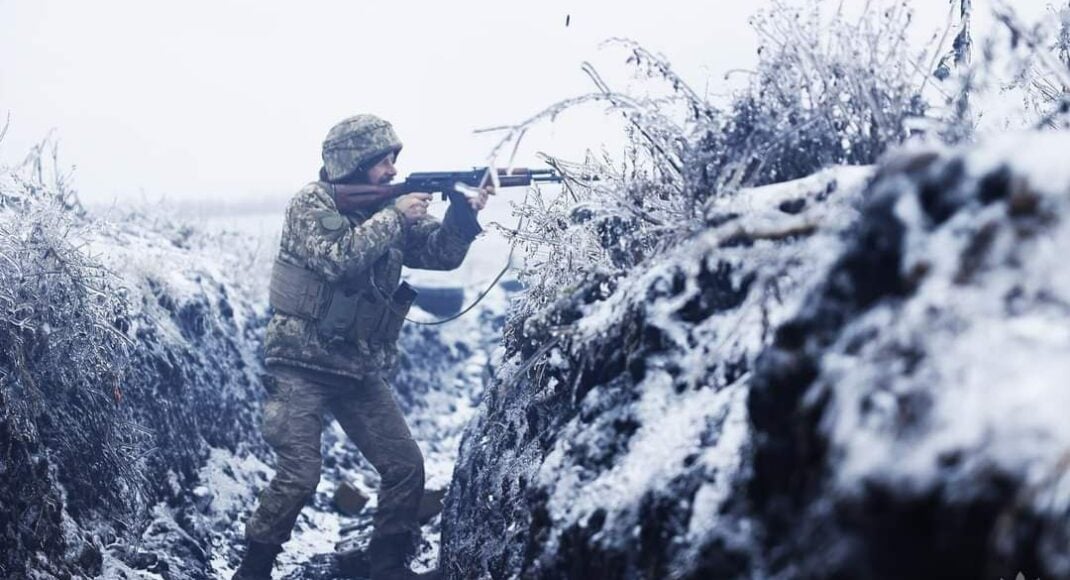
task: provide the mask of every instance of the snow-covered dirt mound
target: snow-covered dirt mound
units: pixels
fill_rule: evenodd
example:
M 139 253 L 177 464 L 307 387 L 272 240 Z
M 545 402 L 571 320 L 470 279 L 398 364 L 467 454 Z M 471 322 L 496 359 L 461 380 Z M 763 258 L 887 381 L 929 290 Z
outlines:
M 854 577 L 1013 577 L 1020 571 L 1031 577 L 1070 577 L 1069 473 L 1070 427 L 1064 415 L 1070 404 L 1070 272 L 1064 261 L 1070 242 L 1070 172 L 1062 158 L 1070 143 L 1070 134 L 1017 135 L 964 151 L 908 150 L 887 161 L 869 190 L 867 206 L 840 259 L 795 319 L 779 328 L 774 346 L 762 356 L 753 379 L 749 407 L 758 442 L 751 491 L 776 556 L 771 568 L 788 574 L 832 574 Z
M 837 169 L 801 181 L 742 192 L 712 208 L 709 230 L 621 280 L 595 280 L 535 317 L 510 322 L 499 372 L 465 438 L 449 495 L 443 540 L 444 565 L 454 577 L 531 578 L 906 577 L 1068 576 L 1067 485 L 1066 377 L 1070 375 L 1070 271 L 1059 260 L 1070 244 L 1070 172 L 1057 156 L 1070 146 L 1067 134 L 1029 134 L 961 150 L 909 149 L 889 157 L 879 169 Z
M 213 448 L 240 454 L 266 451 L 257 432 L 260 364 L 257 347 L 266 309 L 237 282 L 241 246 L 221 255 L 218 243 L 191 230 L 133 213 L 98 221 L 10 174 L 5 177 L 0 223 L 0 252 L 5 262 L 0 280 L 0 448 L 4 448 L 0 481 L 0 519 L 4 548 L 0 553 L 0 576 L 6 578 L 123 577 L 142 569 L 175 578 L 209 578 L 208 530 L 187 519 L 183 508 L 194 503 L 200 468 Z
M 752 190 L 711 208 L 709 231 L 621 281 L 595 280 L 537 317 L 512 321 L 496 384 L 487 391 L 485 406 L 468 430 L 448 498 L 443 563 L 454 577 L 611 578 L 724 575 L 738 574 L 752 565 L 753 530 L 745 517 L 736 517 L 751 440 L 746 404 L 753 360 L 841 251 L 840 230 L 855 219 L 855 204 L 869 169 L 843 168 L 790 183 Z

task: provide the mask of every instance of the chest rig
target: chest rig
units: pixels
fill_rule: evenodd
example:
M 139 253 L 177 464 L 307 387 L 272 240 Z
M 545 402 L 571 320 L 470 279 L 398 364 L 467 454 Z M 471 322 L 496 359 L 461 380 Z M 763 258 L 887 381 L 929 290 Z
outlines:
M 320 336 L 329 340 L 355 341 L 373 343 L 392 343 L 397 341 L 404 320 L 416 297 L 416 291 L 405 282 L 399 283 L 403 259 L 403 251 L 391 247 L 372 267 L 354 276 L 330 283 L 317 274 L 301 266 L 279 259 L 274 263 L 269 291 L 270 304 L 276 312 L 312 321 Z

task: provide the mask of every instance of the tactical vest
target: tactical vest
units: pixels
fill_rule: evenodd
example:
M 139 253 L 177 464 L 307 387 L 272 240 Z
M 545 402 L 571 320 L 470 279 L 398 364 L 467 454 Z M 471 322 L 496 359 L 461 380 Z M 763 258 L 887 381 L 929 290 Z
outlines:
M 270 305 L 277 312 L 312 321 L 316 326 L 320 335 L 328 339 L 370 342 L 391 343 L 397 340 L 404 320 L 416 297 L 416 291 L 405 282 L 399 283 L 403 257 L 400 250 L 390 249 L 385 256 L 357 280 L 346 280 L 332 284 L 306 268 L 278 259 L 274 263 L 269 290 Z M 394 290 L 388 294 L 381 288 L 381 281 Z

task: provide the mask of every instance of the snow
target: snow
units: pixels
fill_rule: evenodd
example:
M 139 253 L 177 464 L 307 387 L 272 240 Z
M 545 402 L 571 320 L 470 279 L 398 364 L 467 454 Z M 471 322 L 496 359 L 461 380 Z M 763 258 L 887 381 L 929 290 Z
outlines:
M 562 554 L 638 549 L 653 533 L 676 575 L 686 576 L 714 545 L 754 555 L 753 570 L 763 571 L 761 513 L 740 508 L 742 488 L 753 482 L 754 450 L 769 433 L 757 433 L 748 407 L 758 356 L 772 351 L 776 331 L 844 287 L 834 285 L 859 224 L 869 194 L 894 195 L 892 218 L 903 230 L 899 279 L 908 284 L 854 310 L 816 355 L 818 379 L 806 385 L 795 413 L 815 413 L 821 442 L 829 446 L 819 465 L 793 466 L 817 482 L 800 519 L 829 517 L 839 507 L 865 504 L 876 485 L 904 498 L 937 496 L 951 504 L 968 504 L 991 492 L 986 483 L 997 476 L 1013 483 L 1015 508 L 1061 523 L 1070 509 L 1070 423 L 1064 419 L 1070 404 L 1070 271 L 1064 259 L 1070 241 L 1070 165 L 1062 162 L 1070 134 L 1008 134 L 971 149 L 907 148 L 884 167 L 839 167 L 799 180 L 714 199 L 706 208 L 710 227 L 586 301 L 570 303 L 579 318 L 546 331 L 554 311 L 522 320 L 527 357 L 497 345 L 511 294 L 495 287 L 472 313 L 441 327 L 406 326 L 402 341 L 409 363 L 396 378 L 397 394 L 426 460 L 427 488 L 442 491 L 475 521 L 453 521 L 470 540 L 492 529 L 477 555 L 510 565 L 550 566 Z M 234 348 L 242 369 L 218 387 L 236 406 L 253 410 L 259 397 L 258 324 L 262 324 L 263 279 L 245 278 L 245 272 L 265 270 L 264 254 L 249 253 L 248 239 L 234 255 L 219 252 L 232 239 L 139 215 L 93 228 L 84 246 L 120 280 L 136 310 L 132 338 L 142 329 L 163 331 L 165 347 L 181 353 L 199 344 L 180 313 L 189 308 Z M 161 471 L 160 493 L 147 507 L 149 524 L 134 546 L 114 541 L 100 547 L 105 578 L 152 579 L 170 577 L 156 568 L 131 564 L 152 556 L 179 570 L 201 558 L 218 577 L 233 573 L 245 520 L 273 472 L 266 448 L 253 432 L 211 447 L 200 433 L 192 449 L 200 468 Z M 278 577 L 302 578 L 328 554 L 366 542 L 379 479 L 333 420 L 324 432 L 326 471 L 281 560 Z M 954 205 L 945 217 L 933 211 L 932 172 L 892 172 L 905 159 L 930 153 L 945 170 L 960 159 L 966 172 L 941 186 L 938 201 Z M 424 569 L 451 550 L 440 516 L 426 524 L 417 567 Z M 371 496 L 367 511 L 352 519 L 336 513 L 330 498 L 344 480 Z M 63 507 L 59 519 L 70 560 L 87 543 L 81 521 L 72 517 L 63 485 L 53 484 Z M 1070 572 L 1070 559 L 1059 552 L 1058 535 L 1045 535 L 1046 569 Z M 471 302 L 489 281 L 466 270 L 458 284 Z M 502 257 L 503 247 L 485 241 L 471 269 Z M 545 530 L 531 529 L 540 508 L 550 519 Z M 490 577 L 484 562 L 463 572 Z M 197 361 L 181 371 L 203 372 L 204 361 Z M 809 436 L 803 422 L 784 426 Z M 407 271 L 411 280 L 434 281 Z
M 133 568 L 106 552 L 103 561 L 104 562 L 101 577 L 110 580 L 167 580 L 163 575 Z
M 733 489 L 731 485 L 734 474 L 738 473 L 744 464 L 743 452 L 748 444 L 751 435 L 746 412 L 746 390 L 743 386 L 747 377 L 743 377 L 740 382 L 718 393 L 724 401 L 715 401 L 716 408 L 724 409 L 716 444 L 706 448 L 703 452 L 700 460 L 712 476 L 712 480 L 702 485 L 696 493 L 691 519 L 688 529 L 688 536 L 693 540 L 699 540 L 715 526 L 720 509 L 731 496 Z
M 1028 181 L 1029 185 L 1038 192 L 1053 198 L 1065 198 L 1070 192 L 1070 172 L 1067 168 L 1065 150 L 1069 141 L 1066 132 L 1049 131 L 1045 132 L 1014 132 L 991 138 L 964 157 L 968 175 L 976 179 L 980 178 L 1004 166 L 1009 167 L 1015 175 Z
M 927 559 L 931 538 L 948 533 L 971 562 L 949 559 L 931 563 L 937 571 L 976 563 L 979 550 L 1014 563 L 1036 557 L 1057 577 L 1070 573 L 1064 518 L 1070 509 L 1068 466 L 1070 389 L 1070 270 L 1064 266 L 1070 234 L 1070 166 L 1061 159 L 1070 147 L 1070 134 L 1009 134 L 972 148 L 913 146 L 892 154 L 881 167 L 836 168 L 802 180 L 742 192 L 707 205 L 708 229 L 618 280 L 593 299 L 583 292 L 514 323 L 525 330 L 509 351 L 499 352 L 496 390 L 470 428 L 471 440 L 462 450 L 456 517 L 471 513 L 476 522 L 458 523 L 444 545 L 445 559 L 469 576 L 582 574 L 599 564 L 689 578 L 697 574 L 798 577 L 820 570 L 849 577 L 873 573 L 896 550 L 909 549 Z M 900 267 L 885 281 L 868 281 L 891 256 Z M 980 528 L 994 512 L 1002 527 Z M 918 517 L 937 523 L 918 531 Z M 807 375 L 812 355 L 818 379 Z M 1021 537 L 1040 529 L 1036 543 Z
M 630 441 L 628 452 L 608 470 L 589 480 L 579 471 L 569 466 L 564 443 L 549 454 L 539 470 L 539 481 L 555 491 L 549 500 L 551 516 L 559 523 L 579 521 L 588 517 L 597 509 L 608 509 L 611 517 L 636 505 L 646 490 L 662 488 L 674 477 L 687 456 L 696 451 L 696 443 L 708 425 L 710 410 L 721 409 L 729 426 L 716 445 L 703 450 L 703 461 L 715 469 L 739 464 L 741 452 L 747 440 L 746 431 L 739 426 L 746 424 L 745 391 L 737 386 L 719 390 L 705 389 L 694 394 L 676 395 L 672 388 L 672 379 L 667 373 L 656 373 L 641 385 L 642 397 L 636 406 L 636 420 L 641 426 Z M 727 500 L 727 491 L 723 485 L 704 486 L 706 502 Z M 578 418 L 565 428 L 566 433 L 580 429 Z M 716 518 L 702 520 L 706 529 L 716 523 Z M 692 530 L 696 535 L 704 530 Z M 607 524 L 613 526 L 612 518 Z
M 553 309 L 520 321 L 527 337 L 541 336 L 543 357 L 501 352 L 494 396 L 469 429 L 482 435 L 461 452 L 461 461 L 468 464 L 461 496 L 482 505 L 457 505 L 455 514 L 489 521 L 489 526 L 459 523 L 450 556 L 470 576 L 498 569 L 498 562 L 577 572 L 560 558 L 584 558 L 567 550 L 577 550 L 574 530 L 589 530 L 583 541 L 606 550 L 635 551 L 647 527 L 669 526 L 673 548 L 663 547 L 679 570 L 686 570 L 712 542 L 752 547 L 754 530 L 746 520 L 722 514 L 736 494 L 752 441 L 747 406 L 751 363 L 772 338 L 772 330 L 795 314 L 842 250 L 842 231 L 853 223 L 872 167 L 841 167 L 799 181 L 749 190 L 713 201 L 707 215 L 734 215 L 620 279 L 608 296 L 578 305 L 579 319 L 542 336 L 543 328 L 553 325 Z M 622 352 L 641 360 L 642 371 L 623 372 L 575 395 L 584 373 L 612 363 L 592 357 L 612 358 Z M 534 533 L 524 515 L 542 509 L 542 492 L 550 523 L 548 537 L 539 539 L 534 552 L 522 542 L 492 543 L 495 536 L 523 537 Z M 646 511 L 664 503 L 674 504 L 668 517 L 681 523 L 653 522 Z M 527 480 L 535 491 L 518 491 L 518 480 Z M 742 236 L 756 238 L 749 244 L 727 243 Z M 624 329 L 642 327 L 635 335 Z
M 230 220 L 211 224 L 210 230 L 189 230 L 181 222 L 146 216 L 132 216 L 133 226 L 124 220 L 101 228 L 89 247 L 140 299 L 133 301 L 173 344 L 188 349 L 184 334 L 158 297 L 164 296 L 179 308 L 188 303 L 199 303 L 206 309 L 202 314 L 220 323 L 219 301 L 228 299 L 234 306 L 234 326 L 241 330 L 249 317 L 238 304 L 261 303 L 266 297 L 266 278 L 259 274 L 227 286 L 229 294 L 223 295 L 218 280 L 230 280 L 244 272 L 269 271 L 271 255 L 256 248 L 277 246 L 278 229 L 263 227 L 265 220 L 259 219 L 258 241 L 230 233 Z M 448 488 L 464 426 L 474 414 L 508 300 L 505 292 L 495 287 L 473 312 L 454 322 L 433 328 L 430 334 L 410 325 L 404 330 L 402 342 L 415 363 L 414 375 L 398 377 L 398 382 L 412 383 L 417 404 L 406 408 L 411 428 L 424 454 L 428 489 Z M 378 476 L 353 446 L 335 420 L 326 426 L 323 441 L 325 461 L 337 466 L 326 469 L 310 506 L 303 510 L 276 568 L 276 578 L 304 578 L 315 559 L 364 540 L 377 502 Z M 245 524 L 258 494 L 274 474 L 269 462 L 250 449 L 210 448 L 190 493 L 196 510 L 189 515 L 208 536 L 210 564 L 214 575 L 228 578 L 236 567 Z M 363 513 L 355 518 L 341 515 L 333 507 L 331 498 L 338 485 L 346 480 L 371 497 Z M 416 568 L 426 568 L 438 559 L 439 524 L 437 518 L 423 528 L 425 538 Z M 131 578 L 157 577 L 142 570 L 132 570 L 120 560 L 109 555 L 108 573 Z M 239 345 L 249 373 L 262 372 L 254 338 Z M 484 289 L 485 281 L 470 276 L 461 278 L 468 302 Z M 231 255 L 219 252 L 217 244 L 240 241 L 243 249 Z M 180 494 L 182 485 L 173 471 L 169 476 L 170 487 Z M 440 346 L 424 354 L 429 341 Z M 426 313 L 416 311 L 415 318 L 427 317 Z M 171 517 L 159 511 L 157 520 Z M 422 360 L 426 355 L 445 359 Z
M 1004 203 L 966 209 L 933 231 L 922 217 L 916 196 L 907 194 L 897 204 L 897 215 L 908 227 L 908 253 L 902 269 L 909 271 L 925 263 L 928 274 L 906 303 L 887 303 L 851 323 L 836 347 L 825 357 L 823 382 L 835 393 L 835 411 L 826 414 L 826 429 L 844 456 L 836 477 L 845 488 L 855 488 L 876 477 L 916 494 L 942 482 L 949 457 L 972 457 L 974 464 L 960 466 L 965 473 L 994 469 L 1034 482 L 1050 476 L 1049 467 L 1058 465 L 1070 444 L 1070 426 L 1063 411 L 1070 406 L 1070 390 L 1064 388 L 1070 372 L 1070 282 L 1064 255 L 1070 244 L 1070 229 L 1063 218 L 1050 223 L 1014 224 Z M 1019 190 L 1041 195 L 1043 211 L 1062 216 L 1070 209 L 1070 168 L 1058 158 L 1070 145 L 1070 135 L 1052 134 L 1006 136 L 964 156 L 971 178 L 978 180 L 1004 166 L 1011 167 Z M 966 282 L 962 281 L 963 255 L 982 228 L 995 233 L 978 273 Z M 912 428 L 919 436 L 901 432 L 900 401 L 909 396 L 923 397 L 932 405 Z M 903 349 L 918 350 L 924 357 L 915 369 L 889 372 L 884 364 L 900 362 Z M 869 337 L 859 352 L 848 355 L 846 345 L 861 336 Z M 968 496 L 971 489 L 962 485 L 953 492 Z

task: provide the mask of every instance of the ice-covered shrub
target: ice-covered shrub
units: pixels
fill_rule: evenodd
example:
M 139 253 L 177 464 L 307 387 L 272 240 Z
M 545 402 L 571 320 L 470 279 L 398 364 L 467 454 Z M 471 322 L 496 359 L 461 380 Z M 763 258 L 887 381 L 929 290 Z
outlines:
M 39 147 L 27 162 L 0 177 L 0 303 L 0 416 L 12 439 L 34 444 L 39 441 L 51 450 L 52 459 L 66 466 L 64 477 L 68 494 L 95 498 L 94 503 L 126 513 L 127 497 L 144 485 L 138 467 L 143 453 L 143 431 L 120 410 L 132 342 L 124 334 L 128 319 L 128 304 L 124 291 L 115 284 L 115 278 L 84 250 L 85 233 L 92 223 L 84 219 L 73 192 L 52 158 L 50 163 Z
M 530 256 L 521 277 L 529 289 L 518 316 L 527 316 L 594 278 L 610 280 L 641 267 L 667 249 L 726 218 L 713 210 L 714 200 L 739 193 L 740 189 L 803 177 L 830 166 L 871 164 L 891 147 L 907 139 L 911 122 L 927 113 L 922 91 L 927 75 L 905 38 L 912 14 L 902 3 L 876 3 L 859 17 L 848 17 L 837 8 L 828 13 L 829 3 L 818 0 L 801 7 L 780 2 L 752 19 L 762 44 L 759 61 L 747 87 L 736 94 L 727 107 L 711 103 L 691 89 L 665 59 L 629 41 L 611 41 L 627 52 L 627 61 L 647 83 L 647 95 L 622 94 L 612 90 L 588 64 L 585 68 L 599 90 L 595 94 L 561 103 L 513 129 L 506 139 L 519 139 L 530 122 L 557 115 L 562 108 L 597 98 L 626 118 L 631 143 L 623 159 L 591 156 L 575 164 L 549 158 L 568 178 L 562 193 L 552 197 L 535 190 L 517 210 L 524 220 L 513 235 Z
M 1035 127 L 1070 128 L 1070 5 L 1057 10 L 1049 6 L 1050 17 L 1030 26 L 1018 18 L 1012 7 L 1002 2 L 996 2 L 994 9 L 995 16 L 1001 24 L 1000 35 L 995 36 L 986 47 L 984 64 L 1010 77 L 998 85 L 1002 93 L 1018 89 L 1023 92 L 1024 109 L 1032 118 L 1027 117 Z M 1000 60 L 1004 61 L 1002 69 L 990 66 Z M 1000 42 L 1004 43 L 1004 49 L 1000 50 Z
M 1070 7 L 1063 1 L 1061 9 L 1050 5 L 1046 16 L 1035 22 L 1028 22 L 1019 15 L 1010 3 L 998 0 L 988 7 L 996 24 L 984 37 L 978 39 L 973 57 L 969 62 L 954 69 L 949 67 L 950 55 L 936 68 L 943 99 L 935 105 L 944 126 L 940 131 L 945 141 L 980 140 L 1012 130 L 1068 128 L 1070 123 Z M 968 108 L 961 105 L 963 101 L 969 102 Z
M 829 166 L 871 164 L 890 147 L 903 141 L 908 135 L 908 121 L 924 115 L 926 106 L 921 90 L 926 74 L 919 74 L 917 60 L 906 38 L 911 19 L 910 8 L 903 3 L 876 3 L 859 17 L 849 17 L 839 9 L 824 17 L 828 2 L 812 2 L 805 8 L 779 1 L 751 18 L 760 40 L 760 58 L 749 87 L 734 100 L 722 126 L 709 127 L 699 143 L 693 162 L 698 162 L 702 184 L 716 191 L 732 184 L 759 185 L 799 178 Z
M 105 219 L 82 210 L 66 174 L 38 148 L 26 164 L 0 171 L 0 533 L 5 550 L 0 551 L 0 578 L 115 577 L 122 566 L 154 566 L 176 580 L 199 576 L 193 571 L 210 569 L 206 523 L 189 515 L 204 458 L 213 447 L 241 456 L 267 453 L 257 431 L 260 363 L 257 351 L 267 307 L 246 281 L 234 281 L 254 250 L 250 241 L 210 235 L 168 219 L 124 211 Z M 139 557 L 139 549 L 167 545 L 149 560 Z
M 515 236 L 533 252 L 524 275 L 529 292 L 510 320 L 496 379 L 465 439 L 448 500 L 443 565 L 459 577 L 906 577 L 920 569 L 933 576 L 1067 576 L 1064 428 L 1036 402 L 1059 398 L 1068 336 L 1051 305 L 1060 300 L 1063 269 L 1044 266 L 1059 244 L 1067 188 L 1057 160 L 1065 136 L 1028 136 L 980 146 L 910 148 L 887 157 L 871 182 L 865 168 L 838 168 L 799 181 L 740 190 L 740 185 L 773 181 L 830 164 L 869 163 L 903 139 L 924 108 L 920 90 L 931 69 L 903 67 L 883 80 L 859 54 L 904 55 L 902 30 L 880 27 L 908 21 L 899 7 L 867 15 L 874 28 L 842 21 L 830 30 L 845 37 L 807 46 L 805 34 L 764 55 L 754 85 L 735 104 L 766 100 L 769 108 L 720 110 L 694 98 L 662 61 L 631 45 L 633 61 L 670 85 L 667 96 L 638 98 L 612 94 L 593 73 L 603 97 L 632 122 L 632 148 L 623 162 L 592 159 L 573 165 L 550 160 L 574 178 L 558 198 L 535 194 L 520 209 L 527 222 Z M 963 74 L 963 92 L 942 84 L 946 107 L 918 126 L 949 140 L 973 139 L 971 89 L 967 24 L 959 23 L 947 75 Z M 836 45 L 853 54 L 840 68 L 849 87 L 807 73 L 815 54 L 827 59 Z M 766 16 L 794 33 L 817 23 L 787 11 Z M 739 130 L 740 142 L 727 141 L 750 109 L 761 123 Z M 747 399 L 746 410 L 732 406 L 735 394 Z

